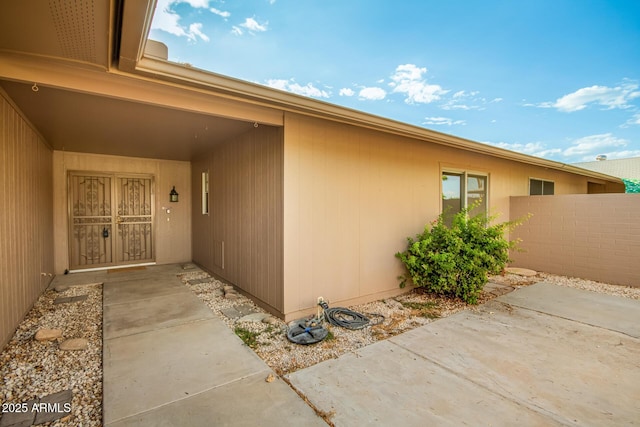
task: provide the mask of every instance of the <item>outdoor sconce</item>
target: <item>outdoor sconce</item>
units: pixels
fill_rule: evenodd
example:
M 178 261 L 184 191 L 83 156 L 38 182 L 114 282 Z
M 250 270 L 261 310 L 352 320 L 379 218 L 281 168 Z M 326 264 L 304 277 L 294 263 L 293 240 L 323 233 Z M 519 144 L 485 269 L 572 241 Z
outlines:
M 178 202 L 178 197 L 179 195 L 175 188 L 175 186 L 174 185 L 169 195 L 170 197 L 170 202 Z

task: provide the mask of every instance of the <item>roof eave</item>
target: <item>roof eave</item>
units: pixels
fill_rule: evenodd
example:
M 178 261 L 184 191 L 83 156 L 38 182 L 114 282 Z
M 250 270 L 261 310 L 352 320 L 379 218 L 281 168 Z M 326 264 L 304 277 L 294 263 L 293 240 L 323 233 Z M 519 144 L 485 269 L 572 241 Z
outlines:
M 144 50 L 156 4 L 156 0 L 148 0 L 140 2 L 125 2 L 124 15 L 124 26 L 121 41 L 119 70 L 128 73 L 142 74 L 155 80 L 162 80 L 215 92 L 234 99 L 266 107 L 279 109 L 286 112 L 293 112 L 340 122 L 462 149 L 469 151 L 542 167 L 574 173 L 598 179 L 622 183 L 621 179 L 567 164 L 520 153 L 462 138 L 329 103 L 203 70 L 187 65 L 144 56 Z M 136 5 L 127 9 L 127 4 Z

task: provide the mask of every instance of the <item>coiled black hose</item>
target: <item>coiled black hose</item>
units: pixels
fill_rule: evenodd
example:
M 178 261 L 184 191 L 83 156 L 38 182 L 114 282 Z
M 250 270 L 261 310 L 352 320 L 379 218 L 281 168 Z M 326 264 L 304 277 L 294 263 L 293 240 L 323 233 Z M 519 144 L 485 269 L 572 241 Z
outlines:
M 377 314 L 368 314 L 369 316 L 376 317 L 375 323 L 368 317 L 360 313 L 341 307 L 329 308 L 327 303 L 324 302 L 320 304 L 324 311 L 324 316 L 327 322 L 333 325 L 353 330 L 361 329 L 367 326 L 381 323 L 384 319 L 384 316 Z

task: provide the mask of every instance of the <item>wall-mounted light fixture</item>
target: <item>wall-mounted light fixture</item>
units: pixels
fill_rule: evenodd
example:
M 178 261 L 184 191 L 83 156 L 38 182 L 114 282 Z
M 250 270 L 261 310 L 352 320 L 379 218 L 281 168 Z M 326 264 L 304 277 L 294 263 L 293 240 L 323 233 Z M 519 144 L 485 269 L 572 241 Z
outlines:
M 175 186 L 174 185 L 169 195 L 170 197 L 170 202 L 177 202 L 179 201 L 178 196 L 179 198 L 179 195 L 175 188 Z

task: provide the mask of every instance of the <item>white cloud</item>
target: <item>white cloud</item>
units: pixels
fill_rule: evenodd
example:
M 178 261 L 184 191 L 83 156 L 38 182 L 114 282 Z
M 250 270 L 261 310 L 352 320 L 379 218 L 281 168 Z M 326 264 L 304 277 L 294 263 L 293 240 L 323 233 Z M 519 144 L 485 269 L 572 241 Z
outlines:
M 180 0 L 159 0 L 157 4 L 152 23 L 152 29 L 160 30 L 181 37 L 185 37 L 194 42 L 199 38 L 205 41 L 209 41 L 209 39 L 202 31 L 202 23 L 193 23 L 188 28 L 180 24 L 181 17 L 171 9 L 171 6 Z M 208 2 L 203 0 L 199 1 L 195 0 L 185 1 L 195 7 L 206 7 Z
M 615 150 L 616 146 L 622 148 L 628 146 L 628 141 L 624 139 L 616 137 L 610 133 L 593 135 L 576 139 L 566 148 L 548 148 L 545 143 L 539 142 L 525 143 L 485 142 L 485 143 L 513 151 L 540 157 L 552 157 L 568 163 L 584 161 L 593 161 L 600 154 L 604 154 L 610 159 L 640 156 L 640 150 Z
M 535 156 L 540 157 L 548 157 L 546 156 L 561 154 L 563 149 L 557 148 L 547 148 L 542 142 L 518 143 L 494 142 L 484 142 L 487 144 L 502 148 L 513 151 L 521 153 Z
M 386 96 L 386 92 L 384 89 L 377 87 L 366 87 L 361 89 L 359 93 L 359 98 L 367 100 L 383 100 Z
M 624 150 L 620 151 L 617 151 L 602 153 L 606 155 L 608 160 L 617 159 L 637 157 L 640 157 L 640 150 Z M 584 161 L 592 161 L 596 159 L 590 156 L 582 160 Z
M 629 102 L 636 98 L 640 97 L 640 91 L 638 91 L 638 84 L 630 81 L 625 81 L 625 83 L 615 87 L 600 86 L 596 85 L 579 89 L 558 99 L 554 102 L 545 102 L 538 105 L 539 107 L 550 108 L 554 108 L 564 112 L 573 112 L 583 110 L 590 104 L 594 104 L 602 106 L 608 109 L 620 108 L 622 109 L 631 107 Z
M 454 125 L 466 125 L 466 121 L 462 120 L 454 120 L 450 118 L 440 117 L 425 117 L 425 122 L 424 120 L 423 124 L 430 125 L 445 125 L 449 126 Z
M 594 135 L 592 135 L 575 140 L 570 147 L 564 150 L 562 154 L 567 157 L 571 156 L 591 154 L 595 155 L 603 151 L 603 149 L 611 147 L 622 147 L 627 145 L 628 141 L 614 136 L 610 133 Z
M 304 86 L 297 83 L 292 80 L 278 79 L 271 79 L 267 81 L 267 86 L 277 89 L 290 92 L 301 95 L 309 97 L 325 98 L 329 98 L 330 94 L 326 91 L 317 88 L 310 83 Z
M 227 11 L 222 11 L 218 9 L 214 8 L 210 8 L 209 10 L 213 13 L 222 17 L 226 19 L 230 17 L 231 15 L 231 13 Z
M 263 24 L 259 24 L 254 18 L 246 18 L 244 23 L 240 24 L 240 26 L 246 28 L 250 33 L 257 32 L 263 32 L 267 31 L 267 27 L 268 23 Z
M 640 113 L 636 113 L 623 125 L 620 127 L 626 127 L 636 125 L 640 125 Z
M 409 104 L 416 103 L 430 103 L 437 100 L 449 91 L 444 89 L 440 86 L 427 83 L 423 76 L 427 72 L 427 68 L 420 68 L 413 64 L 404 64 L 397 67 L 394 73 L 391 77 L 392 82 L 388 84 L 393 88 L 393 93 L 401 93 L 406 95 L 405 102 Z
M 209 37 L 205 35 L 202 31 L 202 23 L 194 23 L 189 26 L 189 33 L 196 36 L 200 37 L 203 41 L 207 42 L 210 40 Z
M 243 33 L 243 31 L 240 27 L 236 26 L 232 26 L 232 28 L 231 33 L 235 35 L 241 36 Z
M 175 0 L 173 1 L 177 3 L 181 2 L 184 3 L 188 3 L 191 7 L 196 8 L 207 8 L 209 5 L 209 0 Z
M 480 91 L 471 91 L 469 92 L 462 90 L 453 94 L 451 98 L 439 107 L 444 110 L 484 110 L 487 103 L 486 98 L 477 96 Z
M 348 88 L 342 88 L 341 90 L 340 88 L 339 95 L 342 96 L 352 97 L 355 93 L 352 89 Z

